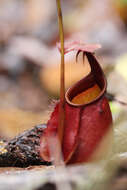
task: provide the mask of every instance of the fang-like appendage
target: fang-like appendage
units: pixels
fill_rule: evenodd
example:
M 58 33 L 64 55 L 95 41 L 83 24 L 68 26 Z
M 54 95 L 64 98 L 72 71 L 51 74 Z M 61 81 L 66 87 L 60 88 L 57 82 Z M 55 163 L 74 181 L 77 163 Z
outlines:
M 85 60 L 86 52 L 82 51 L 83 50 L 78 50 L 78 51 L 76 55 L 76 63 L 78 63 L 78 58 L 80 53 L 82 52 L 83 53 L 82 57 L 83 55 L 82 59 L 83 57 L 83 64 L 85 64 Z
M 78 57 L 80 53 L 81 52 L 83 51 L 79 50 L 78 51 L 76 55 L 76 63 L 78 63 Z
M 87 53 L 83 52 L 83 64 L 85 64 L 85 60 L 86 54 Z

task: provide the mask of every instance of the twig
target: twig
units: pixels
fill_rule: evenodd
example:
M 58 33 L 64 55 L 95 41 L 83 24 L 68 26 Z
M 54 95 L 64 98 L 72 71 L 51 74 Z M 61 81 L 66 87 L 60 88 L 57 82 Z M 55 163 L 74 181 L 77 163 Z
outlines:
M 106 97 L 107 97 L 109 101 L 114 101 L 124 106 L 127 106 L 127 102 L 122 102 L 124 101 L 119 100 L 115 97 L 116 96 L 110 93 L 106 93 Z

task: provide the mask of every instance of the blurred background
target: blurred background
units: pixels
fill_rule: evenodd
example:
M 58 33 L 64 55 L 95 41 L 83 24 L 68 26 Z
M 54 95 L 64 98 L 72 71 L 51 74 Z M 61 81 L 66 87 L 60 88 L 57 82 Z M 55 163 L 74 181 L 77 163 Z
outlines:
M 59 74 L 60 54 L 56 47 L 56 43 L 59 39 L 58 31 L 56 7 L 56 2 L 52 0 L 0 0 L 0 138 L 10 139 L 19 133 L 38 124 L 45 122 L 48 120 L 52 99 L 55 99 L 59 97 Z M 64 23 L 65 40 L 80 40 L 86 43 L 99 43 L 103 46 L 97 53 L 97 57 L 105 72 L 108 80 L 108 92 L 114 95 L 118 99 L 127 103 L 127 19 L 127 0 L 62 0 L 62 4 Z M 66 55 L 66 89 L 91 71 L 87 62 L 84 67 L 82 64 L 82 59 L 80 59 L 78 64 L 75 64 L 75 52 Z M 125 110 L 121 117 L 126 117 L 125 107 L 116 103 L 110 105 L 115 116 L 120 114 L 119 110 Z

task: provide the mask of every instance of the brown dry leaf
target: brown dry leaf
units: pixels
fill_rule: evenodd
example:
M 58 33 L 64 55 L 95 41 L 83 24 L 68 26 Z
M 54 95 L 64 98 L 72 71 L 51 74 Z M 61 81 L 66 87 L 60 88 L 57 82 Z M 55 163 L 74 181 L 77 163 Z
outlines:
M 24 111 L 17 109 L 11 109 L 9 110 L 0 110 L 0 134 L 2 134 L 2 136 L 8 138 L 12 138 L 18 134 L 24 131 L 25 130 L 29 129 L 36 125 L 43 123 L 47 123 L 49 116 L 48 112 L 44 112 L 36 113 L 28 111 Z

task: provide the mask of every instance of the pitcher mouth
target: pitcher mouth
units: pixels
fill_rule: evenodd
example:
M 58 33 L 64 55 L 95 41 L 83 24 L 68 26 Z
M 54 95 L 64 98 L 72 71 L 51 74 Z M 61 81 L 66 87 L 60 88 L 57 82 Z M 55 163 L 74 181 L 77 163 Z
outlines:
M 73 106 L 78 107 L 82 106 L 86 106 L 93 103 L 99 99 L 105 94 L 107 86 L 107 82 L 103 72 L 99 64 L 94 56 L 90 53 L 86 53 L 89 63 L 91 67 L 91 72 L 86 76 L 71 87 L 68 89 L 65 95 L 66 102 L 70 105 Z M 100 91 L 96 97 L 90 101 L 83 103 L 74 103 L 72 102 L 73 98 L 80 94 L 81 93 L 86 91 L 94 86 L 94 85 L 98 85 Z
M 65 95 L 66 102 L 70 105 L 77 107 L 84 106 L 86 106 L 93 103 L 99 99 L 105 94 L 107 86 L 107 82 L 105 78 L 106 77 L 104 77 L 102 82 L 104 83 L 100 83 L 100 84 L 95 81 L 93 75 L 91 75 L 91 72 L 89 75 L 79 81 L 74 85 L 70 88 L 68 89 Z M 81 93 L 86 90 L 87 90 L 95 85 L 96 84 L 97 84 L 101 90 L 101 91 L 98 96 L 91 101 L 87 102 L 89 103 L 80 104 L 76 104 L 72 102 L 72 99 L 80 93 Z

